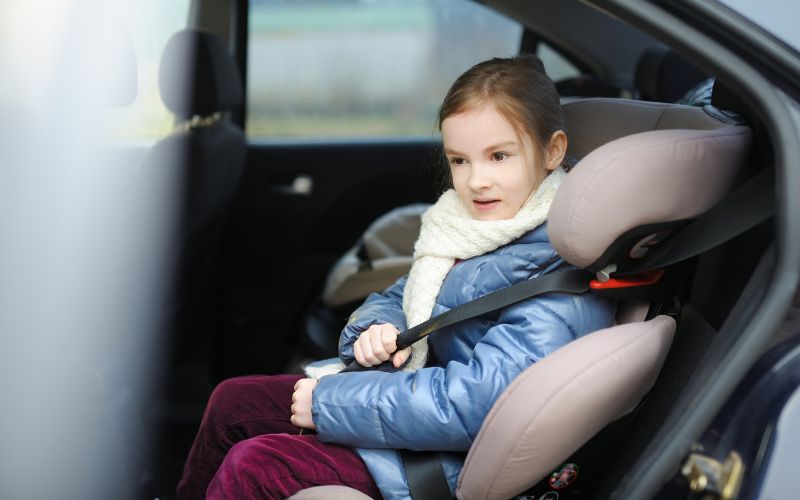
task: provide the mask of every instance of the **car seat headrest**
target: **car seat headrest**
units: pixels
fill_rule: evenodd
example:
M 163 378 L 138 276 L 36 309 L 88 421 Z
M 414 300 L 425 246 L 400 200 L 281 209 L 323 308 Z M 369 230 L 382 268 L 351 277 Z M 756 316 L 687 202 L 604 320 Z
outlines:
M 645 131 L 667 129 L 698 129 L 707 130 L 730 126 L 730 121 L 723 121 L 719 115 L 710 113 L 699 107 L 623 99 L 596 98 L 571 101 L 562 106 L 568 126 L 569 145 L 567 155 L 579 160 L 602 145 L 616 139 Z
M 733 184 L 740 166 L 746 157 L 751 140 L 750 128 L 743 126 L 727 126 L 710 130 L 673 129 L 648 131 L 613 140 L 591 152 L 576 165 L 557 192 L 549 212 L 548 234 L 555 249 L 563 258 L 577 266 L 598 271 L 613 263 L 620 272 L 647 253 L 648 249 L 664 240 L 688 220 L 701 214 L 721 199 Z
M 167 43 L 162 56 L 159 72 L 159 84 L 162 99 L 167 107 L 180 118 L 189 118 L 195 116 L 208 116 L 218 112 L 233 110 L 242 103 L 242 90 L 238 71 L 232 58 L 223 42 L 213 34 L 197 30 L 184 30 L 174 34 Z
M 688 90 L 710 76 L 669 48 L 661 46 L 647 48 L 640 58 L 637 64 L 635 72 L 635 84 L 641 95 L 646 100 L 673 103 L 685 94 Z

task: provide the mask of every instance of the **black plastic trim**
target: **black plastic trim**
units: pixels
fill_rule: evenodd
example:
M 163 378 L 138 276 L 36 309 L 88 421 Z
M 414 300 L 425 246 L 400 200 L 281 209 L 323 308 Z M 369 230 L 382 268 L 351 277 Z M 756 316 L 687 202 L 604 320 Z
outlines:
M 596 261 L 585 268 L 595 272 L 601 270 L 612 262 L 617 265 L 615 275 L 623 274 L 629 269 L 639 266 L 645 257 L 651 257 L 656 250 L 666 243 L 669 239 L 662 239 L 657 246 L 653 246 L 647 254 L 641 258 L 631 258 L 630 253 L 631 249 L 637 242 L 650 235 L 669 232 L 676 233 L 694 219 L 684 219 L 680 220 L 649 224 L 635 227 L 619 236 Z
M 248 75 L 247 70 L 248 48 L 249 24 L 249 0 L 229 0 L 231 10 L 230 17 L 231 27 L 230 34 L 235 62 L 240 72 L 242 87 L 242 95 L 241 104 L 238 109 L 234 110 L 231 117 L 232 122 L 236 124 L 244 131 L 247 106 L 247 87 L 248 83 L 247 79 Z

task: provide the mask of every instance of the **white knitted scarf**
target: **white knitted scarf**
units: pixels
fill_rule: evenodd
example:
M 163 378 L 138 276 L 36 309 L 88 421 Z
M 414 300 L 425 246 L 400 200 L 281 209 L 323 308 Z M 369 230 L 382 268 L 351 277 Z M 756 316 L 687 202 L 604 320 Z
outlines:
M 458 259 L 464 260 L 490 252 L 513 241 L 546 221 L 548 211 L 557 190 L 566 175 L 564 169 L 560 167 L 548 175 L 526 201 L 515 216 L 511 219 L 484 221 L 474 219 L 459 200 L 454 190 L 447 190 L 423 215 L 420 235 L 414 247 L 414 261 L 403 294 L 403 308 L 409 329 L 429 319 L 445 277 Z M 428 350 L 427 337 L 412 345 L 412 356 L 403 369 L 407 371 L 414 371 L 426 365 Z M 345 366 L 340 363 L 306 368 L 307 375 L 315 378 L 338 371 Z
M 447 190 L 433 206 L 423 214 L 420 236 L 415 245 L 414 260 L 403 294 L 403 307 L 409 329 L 429 319 L 444 279 L 457 259 L 464 260 L 490 252 L 513 241 L 545 222 L 552 200 L 566 173 L 561 167 L 547 176 L 526 201 L 515 216 L 509 219 L 485 221 L 474 219 L 459 200 L 454 190 Z M 412 355 L 403 370 L 414 371 L 426 365 L 428 349 L 427 337 L 412 345 Z

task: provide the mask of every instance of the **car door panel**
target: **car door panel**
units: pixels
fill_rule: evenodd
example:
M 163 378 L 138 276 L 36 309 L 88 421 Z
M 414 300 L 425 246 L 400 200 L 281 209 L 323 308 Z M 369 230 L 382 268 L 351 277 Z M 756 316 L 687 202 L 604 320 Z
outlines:
M 250 144 L 246 169 L 230 218 L 224 259 L 225 285 L 223 294 L 222 327 L 215 352 L 217 369 L 220 376 L 255 371 L 282 371 L 288 348 L 298 341 L 302 314 L 320 292 L 327 270 L 357 239 L 371 221 L 395 207 L 414 202 L 431 202 L 435 199 L 438 167 L 437 152 L 433 139 L 412 141 L 258 144 Z

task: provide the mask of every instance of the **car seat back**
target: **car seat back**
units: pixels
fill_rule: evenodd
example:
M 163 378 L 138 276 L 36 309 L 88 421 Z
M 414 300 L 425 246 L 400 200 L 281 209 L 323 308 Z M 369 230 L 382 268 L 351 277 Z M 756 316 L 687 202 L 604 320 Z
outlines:
M 637 63 L 634 79 L 636 87 L 642 98 L 649 101 L 676 102 L 689 90 L 696 85 L 710 76 L 706 73 L 685 59 L 673 50 L 665 46 L 654 46 L 645 50 Z
M 167 256 L 171 280 L 163 320 L 174 332 L 191 331 L 179 352 L 202 351 L 210 344 L 208 328 L 215 323 L 209 316 L 214 309 L 210 304 L 217 276 L 217 259 L 223 226 L 244 168 L 246 143 L 242 130 L 228 120 L 225 114 L 237 108 L 242 103 L 242 90 L 237 68 L 224 43 L 212 33 L 188 29 L 174 34 L 165 47 L 159 67 L 159 83 L 162 100 L 168 109 L 174 113 L 177 123 L 174 130 L 146 153 L 139 166 L 137 195 L 146 200 L 161 191 L 164 199 L 173 200 L 173 221 L 176 237 L 171 254 Z M 151 215 L 164 219 L 164 213 Z

